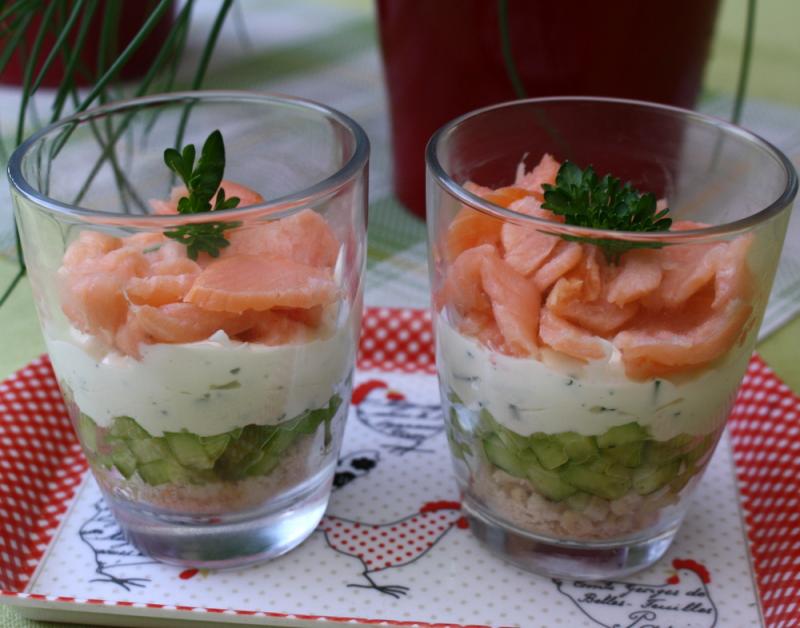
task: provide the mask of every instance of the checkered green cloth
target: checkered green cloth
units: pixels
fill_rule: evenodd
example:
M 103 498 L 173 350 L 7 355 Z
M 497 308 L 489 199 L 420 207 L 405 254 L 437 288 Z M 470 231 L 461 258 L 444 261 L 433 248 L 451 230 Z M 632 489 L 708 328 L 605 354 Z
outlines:
M 387 109 L 383 89 L 371 0 L 238 0 L 231 18 L 226 24 L 206 83 L 207 87 L 271 90 L 319 100 L 349 114 L 364 127 L 371 139 L 369 242 L 366 300 L 368 305 L 425 306 L 429 304 L 424 223 L 404 210 L 392 197 Z M 796 25 L 800 20 L 800 3 L 790 0 L 773 0 L 760 4 L 750 100 L 745 111 L 744 124 L 773 139 L 800 162 L 800 82 L 796 71 L 800 63 L 800 40 L 796 35 Z M 727 118 L 731 105 L 730 95 L 738 66 L 746 0 L 724 0 L 706 83 L 705 110 Z M 29 286 L 25 280 L 0 313 L 0 379 L 44 351 Z M 767 360 L 795 390 L 800 390 L 800 372 L 790 348 L 800 346 L 800 318 L 796 318 L 758 348 Z M 210 21 L 216 11 L 215 3 L 197 3 L 195 19 L 198 27 L 190 35 L 190 50 L 199 51 Z M 0 628 L 40 628 L 57 625 L 24 620 L 7 607 L 0 606 Z M 0 89 L 0 132 L 20 104 L 18 92 Z M 10 243 L 10 210 L 7 202 L 0 207 L 0 251 Z M 0 259 L 0 287 L 13 277 L 14 264 Z M 787 279 L 788 290 L 795 286 L 791 277 Z M 794 220 L 795 231 L 800 231 L 800 220 Z M 800 233 L 794 236 L 800 249 Z

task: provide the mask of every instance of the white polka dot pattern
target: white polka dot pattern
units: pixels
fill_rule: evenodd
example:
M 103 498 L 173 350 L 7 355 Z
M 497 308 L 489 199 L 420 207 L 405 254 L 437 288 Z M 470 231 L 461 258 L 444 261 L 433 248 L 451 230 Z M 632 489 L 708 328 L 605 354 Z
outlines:
M 489 554 L 462 526 L 444 434 L 436 432 L 416 450 L 397 450 L 392 439 L 351 412 L 343 453 L 372 450 L 380 460 L 373 470 L 335 493 L 319 531 L 293 553 L 265 565 L 232 573 L 207 573 L 150 564 L 131 566 L 129 576 L 145 578 L 145 585 L 127 590 L 97 581 L 96 565 L 78 533 L 100 499 L 96 483 L 85 481 L 62 524 L 58 526 L 86 469 L 46 358 L 42 357 L 0 385 L 0 586 L 2 595 L 99 606 L 112 605 L 211 613 L 252 615 L 280 619 L 293 626 L 322 617 L 328 622 L 412 626 L 597 626 L 548 580 L 518 571 Z M 768 626 L 789 626 L 800 620 L 798 522 L 800 436 L 798 399 L 755 357 L 731 419 L 734 453 L 764 613 Z M 726 439 L 717 451 L 679 536 L 664 559 L 631 582 L 665 582 L 681 559 L 692 558 L 709 569 L 720 625 L 757 626 L 758 611 L 738 507 L 729 446 Z M 385 308 L 366 310 L 357 381 L 372 401 L 434 406 L 439 398 L 434 373 L 431 324 L 427 312 Z M 386 589 L 399 585 L 409 591 L 399 599 L 365 588 L 365 573 Z
M 730 430 L 735 450 L 734 455 L 750 542 L 765 618 L 770 626 L 785 626 L 800 625 L 800 398 L 778 379 L 761 359 L 755 356 L 751 361 L 730 418 Z

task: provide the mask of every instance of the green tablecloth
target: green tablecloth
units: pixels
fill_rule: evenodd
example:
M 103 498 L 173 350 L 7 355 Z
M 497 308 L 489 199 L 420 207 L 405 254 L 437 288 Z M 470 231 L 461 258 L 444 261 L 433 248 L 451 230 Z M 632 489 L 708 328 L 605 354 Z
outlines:
M 374 109 L 375 95 L 368 90 L 381 90 L 375 76 L 374 28 L 369 0 L 308 0 L 268 3 L 243 2 L 245 10 L 325 13 L 331 24 L 329 35 L 315 36 L 300 43 L 284 38 L 269 50 L 247 58 L 220 55 L 207 83 L 211 87 L 270 88 L 328 100 L 366 125 L 372 136 L 373 151 L 369 270 L 367 279 L 368 303 L 381 303 L 390 284 L 393 292 L 406 290 L 408 303 L 424 303 L 424 226 L 392 201 L 385 174 L 388 170 L 388 147 L 385 135 L 385 109 Z M 800 19 L 800 3 L 793 0 L 772 0 L 759 6 L 751 96 L 800 108 L 800 41 L 795 32 Z M 0 379 L 6 376 L 44 351 L 28 282 L 24 280 L 0 313 Z M 746 0 L 724 0 L 706 83 L 707 94 L 729 94 L 735 81 Z M 800 369 L 796 355 L 800 346 L 800 318 L 796 318 L 757 347 L 764 358 L 794 390 L 800 392 Z M 0 606 L 0 628 L 29 628 L 55 625 L 23 620 L 7 607 Z M 315 87 L 334 77 L 345 86 L 329 98 Z M 15 273 L 13 264 L 0 259 L 0 286 L 5 286 Z M 223 50 L 227 39 L 237 36 L 229 30 L 223 33 Z M 370 71 L 363 75 L 360 64 L 362 58 Z M 379 118 L 371 128 L 369 115 Z M 364 94 L 367 105 L 357 98 Z

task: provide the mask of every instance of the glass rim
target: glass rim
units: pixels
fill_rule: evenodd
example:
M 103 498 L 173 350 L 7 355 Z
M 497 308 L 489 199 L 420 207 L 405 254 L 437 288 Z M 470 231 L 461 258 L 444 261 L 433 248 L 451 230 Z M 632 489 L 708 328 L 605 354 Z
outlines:
M 770 142 L 755 133 L 716 117 L 683 108 L 641 100 L 601 97 L 577 96 L 552 96 L 507 101 L 471 111 L 448 122 L 434 133 L 427 144 L 425 155 L 427 168 L 437 183 L 464 204 L 493 217 L 509 219 L 519 224 L 526 223 L 545 228 L 553 234 L 569 234 L 600 239 L 613 239 L 637 242 L 662 242 L 666 240 L 691 240 L 740 234 L 774 217 L 791 205 L 798 191 L 798 180 L 797 173 L 792 163 L 784 153 Z M 547 103 L 558 104 L 598 103 L 642 108 L 683 117 L 738 137 L 766 151 L 784 171 L 786 182 L 781 194 L 764 208 L 743 218 L 726 223 L 699 228 L 676 231 L 640 232 L 608 230 L 558 223 L 518 212 L 492 203 L 467 190 L 453 179 L 443 168 L 437 156 L 438 148 L 456 128 L 481 115 L 506 108 Z
M 106 225 L 143 227 L 181 223 L 185 224 L 215 221 L 224 214 L 226 220 L 249 217 L 254 214 L 268 214 L 272 217 L 282 218 L 334 194 L 350 181 L 355 178 L 368 161 L 370 148 L 368 136 L 358 123 L 342 112 L 312 100 L 279 93 L 242 90 L 195 90 L 155 94 L 141 97 L 122 99 L 70 115 L 44 127 L 26 138 L 12 153 L 7 166 L 7 175 L 12 187 L 27 199 L 50 213 L 69 216 L 80 221 Z M 91 209 L 63 202 L 41 193 L 32 186 L 22 173 L 22 161 L 32 148 L 44 137 L 71 124 L 80 124 L 97 117 L 165 103 L 177 103 L 181 101 L 192 102 L 247 102 L 266 105 L 282 105 L 319 113 L 322 117 L 333 120 L 349 132 L 355 143 L 353 153 L 343 165 L 321 180 L 311 185 L 285 195 L 259 203 L 235 208 L 195 214 L 125 214 Z

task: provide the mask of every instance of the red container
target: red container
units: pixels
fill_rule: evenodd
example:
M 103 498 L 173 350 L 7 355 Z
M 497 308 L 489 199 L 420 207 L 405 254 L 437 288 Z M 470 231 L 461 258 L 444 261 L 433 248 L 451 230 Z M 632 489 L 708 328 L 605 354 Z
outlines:
M 508 0 L 508 25 L 513 58 L 527 96 L 586 95 L 622 97 L 692 107 L 698 97 L 718 7 L 718 0 L 632 0 L 559 2 L 539 0 Z M 417 215 L 425 217 L 424 148 L 432 133 L 446 122 L 473 109 L 516 98 L 504 61 L 498 14 L 499 2 L 488 0 L 377 0 L 379 26 L 392 123 L 395 192 L 400 201 Z
M 166 39 L 174 22 L 174 3 L 167 10 L 119 73 L 122 80 L 132 80 L 144 75 Z M 105 51 L 104 72 L 136 35 L 150 15 L 157 2 L 151 1 L 123 2 L 119 9 L 118 30 L 113 48 Z M 92 84 L 102 73 L 97 71 L 97 62 L 104 11 L 109 10 L 111 2 L 100 2 L 91 20 L 79 57 L 79 68 L 75 73 L 75 81 L 80 87 Z M 22 85 L 25 65 L 41 25 L 42 14 L 37 12 L 27 27 L 21 48 L 14 52 L 0 75 L 0 83 L 11 85 Z M 57 87 L 63 78 L 64 66 L 63 56 L 58 54 L 42 81 L 42 87 Z M 45 33 L 34 71 L 35 78 L 55 43 L 57 35 L 54 28 Z M 69 39 L 72 46 L 77 34 L 81 15 L 71 30 Z M 64 4 L 64 13 L 68 15 L 74 5 L 71 1 Z M 7 44 L 4 36 L 0 41 L 0 46 Z

